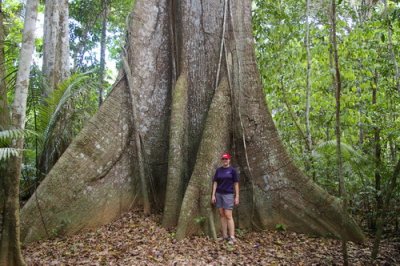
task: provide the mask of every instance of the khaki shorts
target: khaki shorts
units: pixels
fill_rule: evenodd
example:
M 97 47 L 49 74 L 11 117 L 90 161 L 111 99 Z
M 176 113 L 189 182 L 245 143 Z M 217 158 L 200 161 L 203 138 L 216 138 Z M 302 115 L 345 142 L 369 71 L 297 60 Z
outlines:
M 234 194 L 224 194 L 216 193 L 216 207 L 219 208 L 225 209 L 232 210 L 234 206 Z

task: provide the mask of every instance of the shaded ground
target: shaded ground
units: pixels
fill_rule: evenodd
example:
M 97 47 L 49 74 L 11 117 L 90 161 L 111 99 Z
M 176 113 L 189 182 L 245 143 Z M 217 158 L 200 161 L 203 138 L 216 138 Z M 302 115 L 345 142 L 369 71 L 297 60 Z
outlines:
M 320 238 L 313 238 L 300 234 L 288 232 L 275 232 L 267 231 L 247 233 L 239 231 L 238 240 L 233 246 L 221 241 L 215 241 L 206 237 L 195 237 L 178 242 L 174 238 L 174 234 L 160 227 L 157 216 L 144 217 L 141 212 L 132 211 L 113 223 L 92 231 L 83 232 L 78 235 L 30 244 L 22 250 L 28 265 L 186 265 L 261 265 L 342 265 L 340 241 L 336 240 Z M 398 239 L 390 241 L 386 240 L 382 242 L 380 255 L 376 262 L 370 262 L 370 254 L 371 240 L 363 245 L 349 243 L 349 261 L 351 265 L 400 265 L 400 243 Z

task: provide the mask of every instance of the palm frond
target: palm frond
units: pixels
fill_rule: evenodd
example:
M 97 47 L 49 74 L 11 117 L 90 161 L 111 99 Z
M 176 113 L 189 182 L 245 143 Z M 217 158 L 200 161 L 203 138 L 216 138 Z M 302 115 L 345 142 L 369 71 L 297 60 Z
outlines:
M 87 116 L 87 112 L 82 112 L 82 106 L 86 106 L 89 102 L 85 99 L 89 97 L 90 93 L 95 92 L 98 84 L 91 74 L 91 72 L 86 72 L 84 73 L 77 73 L 72 75 L 67 79 L 60 83 L 58 86 L 43 102 L 42 98 L 39 103 L 35 106 L 35 110 L 37 119 L 36 124 L 36 128 L 41 137 L 38 139 L 40 147 L 39 150 L 47 156 L 57 151 L 59 146 L 65 146 L 65 144 L 70 142 L 74 135 L 74 127 L 81 128 L 77 123 L 81 120 L 85 120 L 82 116 Z M 67 121 L 64 120 L 68 117 Z
M 355 149 L 351 145 L 342 142 L 341 145 L 342 154 L 343 158 L 343 162 L 347 164 L 352 170 L 360 175 L 365 176 L 371 171 L 370 166 L 374 164 L 371 163 L 372 159 L 368 156 Z M 313 157 L 317 160 L 325 159 L 330 161 L 332 158 L 336 158 L 336 140 L 330 140 L 321 143 L 314 148 L 313 153 Z
M 6 161 L 10 158 L 14 156 L 18 156 L 20 150 L 14 148 L 10 148 L 6 147 L 8 148 L 0 148 L 0 161 Z
M 23 136 L 25 137 L 34 135 L 32 136 L 38 135 L 38 133 L 32 130 L 27 129 L 21 130 L 23 129 L 8 129 L 6 130 L 0 130 L 0 144 L 6 142 L 7 142 L 13 139 L 19 138 Z
M 17 138 L 24 136 L 24 130 L 18 129 L 9 129 L 7 130 L 1 130 L 0 133 L 0 142 L 2 142 Z
M 340 146 L 344 156 L 348 158 L 355 158 L 360 160 L 361 161 L 365 159 L 365 155 L 364 157 L 360 152 L 356 150 L 350 145 L 342 142 Z M 321 143 L 314 148 L 315 153 L 316 152 L 329 149 L 329 150 L 334 151 L 335 151 L 336 147 L 336 140 L 330 140 Z
M 79 96 L 89 89 L 93 88 L 93 82 L 90 82 L 91 78 L 87 73 L 79 73 L 73 75 L 69 78 L 60 84 L 56 90 L 47 98 L 46 103 L 48 105 L 42 105 L 40 108 L 41 115 L 42 124 L 41 122 L 42 130 L 45 125 L 44 135 L 45 139 L 46 139 L 54 127 L 67 102 Z

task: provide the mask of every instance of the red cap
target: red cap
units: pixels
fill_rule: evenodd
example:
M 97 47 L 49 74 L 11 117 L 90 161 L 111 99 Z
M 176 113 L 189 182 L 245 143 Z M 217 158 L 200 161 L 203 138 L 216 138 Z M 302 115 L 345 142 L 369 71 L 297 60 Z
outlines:
M 231 155 L 228 153 L 224 153 L 221 157 L 221 159 L 231 159 Z

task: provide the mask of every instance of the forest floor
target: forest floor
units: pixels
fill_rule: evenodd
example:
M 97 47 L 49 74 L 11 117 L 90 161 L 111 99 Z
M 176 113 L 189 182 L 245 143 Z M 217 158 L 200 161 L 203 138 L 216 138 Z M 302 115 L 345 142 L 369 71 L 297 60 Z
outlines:
M 73 236 L 58 238 L 30 244 L 23 248 L 23 254 L 28 265 L 338 265 L 342 265 L 341 242 L 337 240 L 324 238 L 313 238 L 305 235 L 288 232 L 267 231 L 246 233 L 241 231 L 237 238 L 237 242 L 231 245 L 221 240 L 215 241 L 206 237 L 193 237 L 177 242 L 173 232 L 169 232 L 160 226 L 160 216 L 145 216 L 139 211 L 132 211 L 114 222 L 95 230 L 85 231 Z M 349 265 L 400 265 L 400 239 L 384 239 L 381 244 L 381 252 L 376 262 L 371 262 L 370 257 L 372 242 L 371 238 L 364 244 L 360 245 L 348 242 Z

